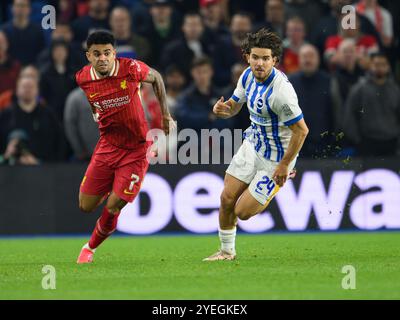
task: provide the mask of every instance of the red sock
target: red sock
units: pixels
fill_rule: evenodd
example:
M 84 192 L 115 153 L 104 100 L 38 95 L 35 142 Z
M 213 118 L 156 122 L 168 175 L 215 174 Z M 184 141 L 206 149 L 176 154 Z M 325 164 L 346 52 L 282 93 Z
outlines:
M 95 228 L 91 236 L 89 243 L 89 248 L 93 249 L 97 248 L 102 242 L 112 234 L 116 227 L 118 219 L 119 213 L 112 215 L 105 206 L 100 217 L 97 221 Z

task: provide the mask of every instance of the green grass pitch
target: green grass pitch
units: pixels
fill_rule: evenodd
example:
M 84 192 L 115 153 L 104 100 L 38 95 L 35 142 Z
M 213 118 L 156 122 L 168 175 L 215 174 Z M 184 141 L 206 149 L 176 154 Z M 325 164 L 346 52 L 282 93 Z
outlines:
M 87 238 L 56 238 L 0 239 L 0 299 L 281 299 L 400 299 L 400 232 L 385 232 L 380 233 L 333 233 L 238 235 L 237 240 L 238 258 L 234 261 L 202 262 L 202 258 L 214 253 L 218 246 L 217 236 L 200 236 L 188 235 L 132 237 L 111 237 L 97 251 L 93 265 L 77 265 L 75 262 L 81 247 Z M 42 290 L 43 265 L 53 265 L 56 271 L 56 290 Z M 346 265 L 353 265 L 356 271 L 356 289 L 343 290 L 341 283 L 344 275 L 341 268 Z

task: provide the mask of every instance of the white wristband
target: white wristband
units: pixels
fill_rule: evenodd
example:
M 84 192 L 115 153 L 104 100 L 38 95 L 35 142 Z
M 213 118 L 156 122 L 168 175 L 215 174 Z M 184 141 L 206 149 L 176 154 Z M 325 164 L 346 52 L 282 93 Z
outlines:
M 94 121 L 97 122 L 99 121 L 99 114 L 98 113 L 94 113 L 93 115 L 92 113 Z

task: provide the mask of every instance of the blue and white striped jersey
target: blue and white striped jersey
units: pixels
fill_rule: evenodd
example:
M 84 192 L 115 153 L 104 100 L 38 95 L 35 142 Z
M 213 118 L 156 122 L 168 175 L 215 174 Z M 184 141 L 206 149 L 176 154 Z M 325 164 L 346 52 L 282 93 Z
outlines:
M 283 157 L 284 153 L 288 147 L 292 132 L 287 126 L 295 123 L 303 118 L 302 112 L 298 104 L 297 96 L 293 87 L 284 73 L 274 67 L 269 77 L 262 83 L 257 82 L 249 66 L 243 73 L 238 80 L 237 86 L 231 98 L 238 103 L 242 103 L 247 102 L 248 109 L 250 114 L 251 126 L 245 131 L 244 135 L 245 139 L 252 143 L 256 151 L 265 158 L 270 160 L 279 162 Z

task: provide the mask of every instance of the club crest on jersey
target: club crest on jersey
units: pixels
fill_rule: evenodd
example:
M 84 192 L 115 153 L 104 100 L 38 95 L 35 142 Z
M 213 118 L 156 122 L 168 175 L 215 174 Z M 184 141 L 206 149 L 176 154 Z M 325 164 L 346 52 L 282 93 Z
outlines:
M 257 100 L 256 104 L 257 112 L 261 114 L 262 113 L 263 103 L 263 99 L 261 97 Z
M 127 82 L 128 81 L 124 80 L 122 82 L 121 80 L 120 87 L 124 90 L 125 90 L 129 87 L 127 87 Z

